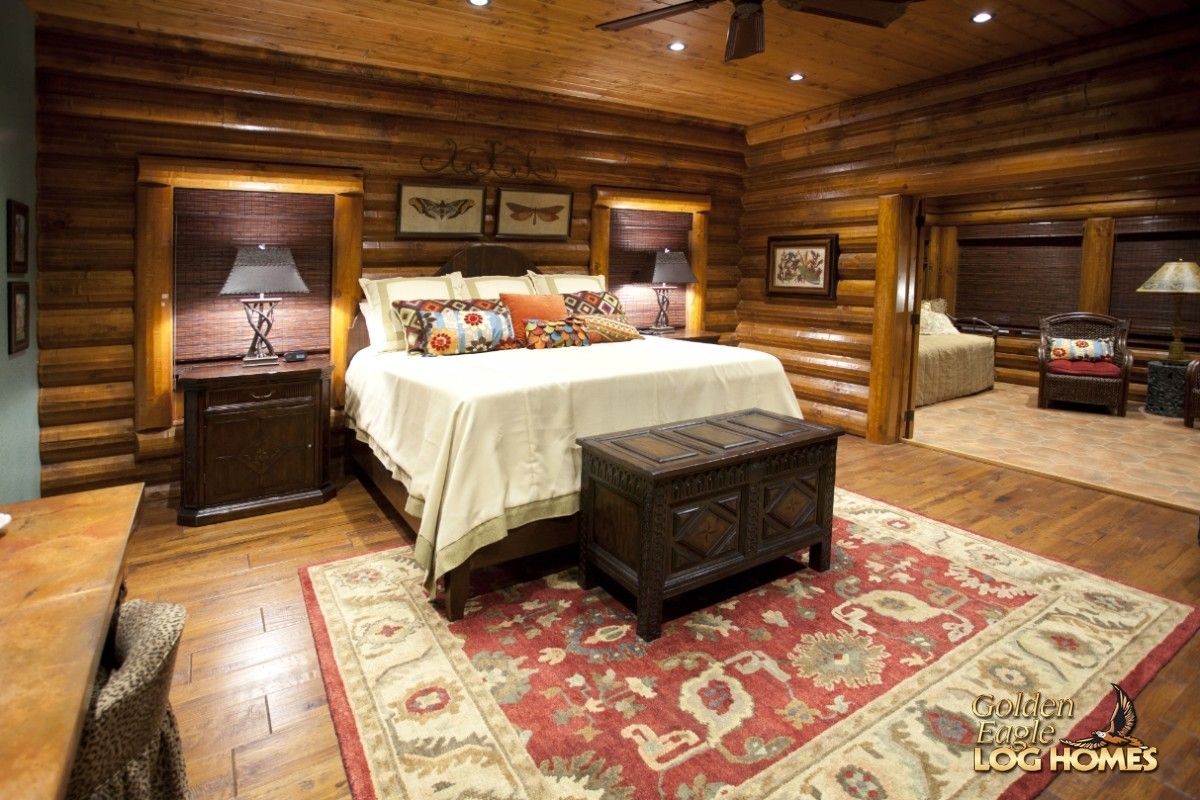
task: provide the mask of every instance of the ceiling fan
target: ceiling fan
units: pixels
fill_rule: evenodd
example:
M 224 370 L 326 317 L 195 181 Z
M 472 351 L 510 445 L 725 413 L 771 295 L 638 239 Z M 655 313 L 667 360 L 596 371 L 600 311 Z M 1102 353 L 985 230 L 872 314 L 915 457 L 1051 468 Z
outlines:
M 786 9 L 814 14 L 845 21 L 885 28 L 904 14 L 909 4 L 920 0 L 779 0 L 780 5 Z M 764 21 L 763 0 L 728 0 L 734 5 L 726 43 L 725 62 L 742 58 L 762 52 L 764 48 Z M 617 31 L 715 5 L 727 0 L 687 0 L 687 1 L 599 24 L 598 28 L 608 31 Z

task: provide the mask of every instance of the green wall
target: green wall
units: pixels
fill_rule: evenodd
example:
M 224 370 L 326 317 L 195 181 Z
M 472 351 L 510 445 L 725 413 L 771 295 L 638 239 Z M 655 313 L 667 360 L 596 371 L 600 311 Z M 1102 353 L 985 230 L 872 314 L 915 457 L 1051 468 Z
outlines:
M 0 339 L 4 340 L 0 347 L 0 504 L 39 496 L 40 465 L 37 408 L 37 360 L 35 303 L 36 287 L 36 241 L 34 228 L 36 189 L 35 158 L 35 28 L 33 15 L 21 0 L 0 0 L 0 106 L 0 205 L 10 198 L 24 203 L 30 208 L 30 263 L 27 275 L 7 274 L 7 258 L 0 258 L 0 268 L 5 274 L 3 296 L 0 300 Z M 30 284 L 30 344 L 27 350 L 8 355 L 8 288 L 19 279 Z M 7 221 L 0 232 L 4 242 L 3 254 L 8 252 Z

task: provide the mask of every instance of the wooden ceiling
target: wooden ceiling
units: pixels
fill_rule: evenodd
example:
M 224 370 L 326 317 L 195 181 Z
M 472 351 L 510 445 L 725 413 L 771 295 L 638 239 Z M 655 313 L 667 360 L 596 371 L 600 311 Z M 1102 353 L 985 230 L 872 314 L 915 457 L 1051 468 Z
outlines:
M 755 124 L 1049 47 L 1199 6 L 1200 0 L 932 0 L 911 5 L 906 15 L 885 31 L 789 10 L 772 0 L 766 0 L 766 52 L 728 65 L 722 59 L 731 6 L 726 3 L 622 32 L 597 31 L 597 23 L 671 4 L 665 0 L 497 0 L 480 9 L 463 0 L 263 0 L 231 2 L 216 0 L 27 0 L 35 12 L 236 44 L 258 46 L 293 54 L 410 70 L 443 78 L 469 81 L 473 89 L 511 94 L 516 87 L 741 125 Z M 995 17 L 983 26 L 972 22 L 973 13 L 986 9 Z M 677 38 L 688 45 L 683 53 L 670 52 L 666 45 Z M 787 80 L 794 71 L 807 75 L 800 83 Z

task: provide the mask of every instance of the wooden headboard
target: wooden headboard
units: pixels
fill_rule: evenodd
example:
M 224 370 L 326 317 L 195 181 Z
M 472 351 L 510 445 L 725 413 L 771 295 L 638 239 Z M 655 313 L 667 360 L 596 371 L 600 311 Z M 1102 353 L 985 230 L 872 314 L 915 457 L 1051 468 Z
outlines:
M 459 270 L 465 277 L 477 277 L 486 275 L 524 276 L 529 271 L 541 274 L 525 254 L 506 245 L 486 243 L 481 243 L 468 246 L 451 256 L 436 274 L 442 276 Z M 347 365 L 361 349 L 369 345 L 369 337 L 365 323 L 360 314 L 356 314 L 348 331 Z

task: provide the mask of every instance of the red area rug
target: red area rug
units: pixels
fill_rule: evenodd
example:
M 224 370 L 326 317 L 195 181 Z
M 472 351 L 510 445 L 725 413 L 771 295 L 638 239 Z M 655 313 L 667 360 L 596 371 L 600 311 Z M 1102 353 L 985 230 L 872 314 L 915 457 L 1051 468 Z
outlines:
M 833 569 L 819 574 L 796 565 L 773 579 L 667 621 L 662 637 L 649 645 L 636 638 L 632 612 L 602 589 L 582 592 L 570 570 L 473 598 L 465 620 L 448 625 L 422 593 L 422 571 L 405 547 L 306 568 L 301 573 L 334 721 L 355 798 L 535 798 L 709 800 L 728 797 L 797 798 L 1031 797 L 1051 780 L 1051 772 L 975 772 L 972 756 L 981 721 L 973 712 L 975 698 L 1040 694 L 1073 701 L 1072 717 L 1054 720 L 1058 737 L 1093 730 L 1116 681 L 1134 696 L 1200 625 L 1196 610 L 858 495 L 837 493 Z

